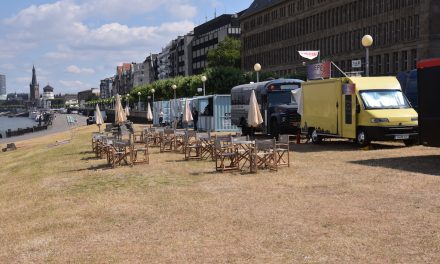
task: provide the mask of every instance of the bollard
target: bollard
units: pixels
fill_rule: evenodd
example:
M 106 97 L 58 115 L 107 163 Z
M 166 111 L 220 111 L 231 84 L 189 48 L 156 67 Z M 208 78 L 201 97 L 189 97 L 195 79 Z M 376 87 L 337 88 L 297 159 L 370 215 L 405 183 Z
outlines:
M 298 129 L 297 128 L 296 142 L 296 144 L 300 144 L 301 134 L 300 130 Z

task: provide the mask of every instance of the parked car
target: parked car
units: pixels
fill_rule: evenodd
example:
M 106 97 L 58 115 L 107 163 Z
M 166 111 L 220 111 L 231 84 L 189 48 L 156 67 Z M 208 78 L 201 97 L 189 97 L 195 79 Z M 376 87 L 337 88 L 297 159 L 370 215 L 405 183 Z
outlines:
M 95 117 L 93 116 L 89 116 L 86 121 L 87 123 L 87 125 L 94 124 L 95 124 Z

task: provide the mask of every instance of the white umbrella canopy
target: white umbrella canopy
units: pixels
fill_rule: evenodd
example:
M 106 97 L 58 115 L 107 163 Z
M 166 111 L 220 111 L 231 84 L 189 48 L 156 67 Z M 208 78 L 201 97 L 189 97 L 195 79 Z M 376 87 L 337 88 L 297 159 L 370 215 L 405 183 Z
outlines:
M 190 102 L 187 98 L 185 101 L 185 102 L 183 114 L 182 122 L 187 123 L 193 121 L 193 118 L 190 107 Z
M 128 104 L 127 104 L 125 108 L 125 114 L 127 117 L 130 116 L 130 112 Z
M 115 123 L 119 125 L 123 124 L 127 119 L 126 118 L 124 111 L 122 107 L 120 95 L 118 93 L 115 98 Z
M 98 125 L 102 125 L 104 123 L 102 115 L 98 104 L 96 104 L 95 113 L 95 123 Z
M 99 128 L 99 132 L 100 130 L 100 126 L 104 123 L 100 109 L 98 104 L 96 104 L 95 115 L 95 122 L 98 126 Z
M 303 115 L 303 103 L 302 92 L 302 88 L 300 88 L 293 90 L 292 93 L 296 102 L 298 106 L 298 114 Z
M 257 127 L 264 122 L 261 114 L 254 90 L 252 90 L 249 105 L 248 118 L 247 122 L 250 128 L 251 127 Z
M 153 116 L 152 111 L 150 105 L 150 103 L 148 103 L 147 106 L 147 119 L 148 121 L 152 121 L 153 120 Z

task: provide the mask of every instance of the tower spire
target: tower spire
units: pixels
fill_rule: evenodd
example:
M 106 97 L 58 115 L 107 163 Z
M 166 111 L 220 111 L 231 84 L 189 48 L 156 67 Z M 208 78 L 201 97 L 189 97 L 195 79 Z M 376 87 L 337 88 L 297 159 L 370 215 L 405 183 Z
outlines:
M 36 85 L 37 84 L 36 73 L 34 65 L 33 64 L 32 75 L 32 80 L 31 84 L 34 85 Z
M 32 73 L 32 81 L 30 85 L 30 94 L 29 98 L 31 102 L 34 102 L 38 100 L 39 98 L 39 85 L 37 82 L 35 67 L 33 64 Z

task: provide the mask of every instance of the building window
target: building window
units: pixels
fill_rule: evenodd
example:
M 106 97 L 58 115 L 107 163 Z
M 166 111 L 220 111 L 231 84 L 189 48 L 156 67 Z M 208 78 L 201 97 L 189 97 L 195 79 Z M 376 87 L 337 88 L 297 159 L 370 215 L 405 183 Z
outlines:
M 393 72 L 396 73 L 400 70 L 398 69 L 399 67 L 398 54 L 397 52 L 393 52 Z
M 378 75 L 382 74 L 382 57 L 381 55 L 377 55 L 376 58 L 375 62 L 376 72 L 377 70 L 376 74 Z
M 415 69 L 417 64 L 417 49 L 412 49 L 411 52 L 411 69 Z
M 385 54 L 384 57 L 384 72 L 385 74 L 389 74 L 390 72 L 390 58 L 389 54 Z
M 406 51 L 402 51 L 402 60 L 401 58 L 402 64 L 402 70 L 404 71 L 408 70 L 408 52 Z

